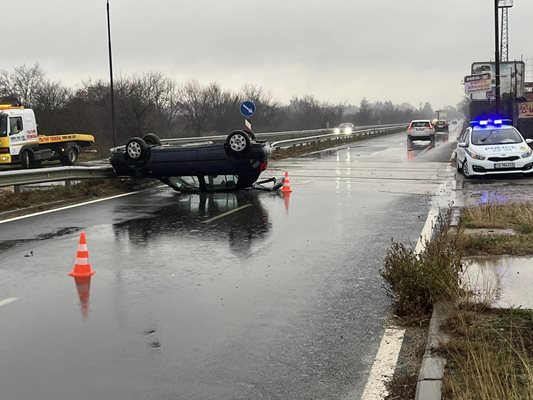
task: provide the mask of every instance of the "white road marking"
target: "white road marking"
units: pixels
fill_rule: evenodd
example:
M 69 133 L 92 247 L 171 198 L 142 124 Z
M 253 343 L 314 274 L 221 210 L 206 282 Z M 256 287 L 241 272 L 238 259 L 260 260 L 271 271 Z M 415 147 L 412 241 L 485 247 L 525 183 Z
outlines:
M 415 253 L 419 254 L 424 250 L 426 245 L 426 241 L 430 240 L 433 232 L 433 228 L 437 222 L 438 217 L 440 213 L 439 205 L 433 203 L 429 211 L 428 216 L 425 223 L 416 245 L 415 248 Z
M 247 204 L 227 212 L 219 215 L 210 219 L 203 221 L 202 222 L 202 223 L 207 224 L 224 217 L 252 206 L 251 204 Z
M 389 328 L 385 332 L 381 342 L 367 382 L 361 400 L 382 400 L 388 395 L 388 391 L 385 386 L 386 382 L 392 378 L 399 356 L 405 332 L 405 329 Z
M 41 215 L 55 212 L 73 208 L 79 207 L 96 203 L 117 198 L 128 196 L 134 194 L 141 192 L 139 190 L 134 192 L 126 193 L 104 198 L 94 200 L 62 207 L 34 213 L 0 221 L 0 224 L 2 224 L 19 220 L 33 217 Z
M 456 155 L 456 150 L 453 150 L 453 151 L 449 160 L 449 162 L 452 162 L 454 159 Z
M 0 307 L 1 307 L 8 304 L 13 302 L 19 299 L 16 297 L 12 297 L 14 298 L 9 298 L 2 300 L 0 300 Z
M 441 208 L 449 204 L 443 204 L 443 199 L 442 194 L 446 193 L 447 189 L 451 188 L 453 175 L 451 174 L 452 166 L 448 165 L 445 171 L 446 179 L 438 188 L 433 200 L 425 223 L 416 245 L 414 250 L 417 254 L 421 252 L 425 249 L 426 243 L 428 241 L 432 238 L 433 229 L 438 222 L 438 217 L 439 217 Z M 443 198 L 447 201 L 451 201 L 452 199 Z

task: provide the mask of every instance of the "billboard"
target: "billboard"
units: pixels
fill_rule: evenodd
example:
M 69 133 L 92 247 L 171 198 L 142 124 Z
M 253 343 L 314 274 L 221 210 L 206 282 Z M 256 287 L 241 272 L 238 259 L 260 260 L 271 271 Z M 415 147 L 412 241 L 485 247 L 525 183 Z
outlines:
M 507 94 L 516 97 L 524 97 L 524 91 L 525 65 L 523 61 L 514 61 L 510 62 L 500 62 L 500 91 L 501 95 Z M 476 91 L 471 93 L 471 100 L 485 100 L 493 98 L 493 94 L 495 93 L 495 62 L 474 62 L 471 67 L 471 71 L 472 75 L 480 75 L 488 73 L 492 76 L 490 88 L 485 91 Z
M 469 94 L 475 92 L 481 91 L 486 92 L 491 89 L 491 77 L 490 73 L 482 73 L 484 74 L 466 76 L 464 79 L 464 83 L 465 93 Z
M 525 118 L 533 118 L 533 102 L 524 102 L 522 103 L 518 103 L 518 118 L 522 119 Z

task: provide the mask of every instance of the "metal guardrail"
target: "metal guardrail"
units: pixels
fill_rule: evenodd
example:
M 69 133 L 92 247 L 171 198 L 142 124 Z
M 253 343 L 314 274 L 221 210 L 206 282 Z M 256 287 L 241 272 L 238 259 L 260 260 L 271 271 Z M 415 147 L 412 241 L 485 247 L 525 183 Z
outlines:
M 350 134 L 345 134 L 341 133 L 337 134 L 326 134 L 307 137 L 290 139 L 278 141 L 271 144 L 272 148 L 282 148 L 311 143 L 324 141 L 339 140 L 345 140 L 351 137 L 357 137 L 376 134 L 379 133 L 398 132 L 406 127 L 406 124 L 396 124 L 394 125 L 381 126 L 377 128 L 364 129 L 355 131 Z
M 69 167 L 58 167 L 8 171 L 0 172 L 0 187 L 41 183 L 59 181 L 86 179 L 90 178 L 94 179 L 117 178 L 116 174 L 111 166 L 81 167 L 83 166 L 73 166 Z
M 73 180 L 92 179 L 105 179 L 118 177 L 110 165 L 101 166 L 78 166 L 43 168 L 24 170 L 0 171 L 0 187 Z M 260 139 L 282 139 L 271 143 L 273 148 L 283 148 L 302 144 L 345 139 L 351 137 L 390 132 L 397 132 L 406 127 L 407 123 L 402 124 L 396 124 L 365 126 L 349 135 L 340 133 L 338 134 L 332 133 L 334 128 L 311 130 L 262 133 L 257 133 L 256 137 Z M 166 139 L 162 140 L 163 143 L 199 143 L 209 141 L 216 142 L 225 140 L 228 135 L 218 135 L 218 136 Z

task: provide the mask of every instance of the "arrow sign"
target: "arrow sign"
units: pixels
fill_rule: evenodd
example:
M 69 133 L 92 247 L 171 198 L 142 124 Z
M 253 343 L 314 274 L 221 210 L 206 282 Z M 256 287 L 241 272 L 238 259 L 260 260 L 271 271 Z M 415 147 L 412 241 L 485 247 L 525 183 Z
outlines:
M 256 107 L 254 103 L 250 101 L 244 101 L 240 106 L 240 112 L 246 119 L 246 117 L 250 117 L 254 115 L 256 111 Z

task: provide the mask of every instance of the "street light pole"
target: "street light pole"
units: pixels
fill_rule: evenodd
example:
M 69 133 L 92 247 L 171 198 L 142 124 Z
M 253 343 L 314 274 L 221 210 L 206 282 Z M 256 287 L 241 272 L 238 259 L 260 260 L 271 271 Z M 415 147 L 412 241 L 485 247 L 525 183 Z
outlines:
M 116 147 L 116 138 L 115 117 L 115 110 L 114 93 L 113 74 L 112 57 L 111 38 L 110 21 L 109 4 L 109 0 L 107 0 L 107 17 L 108 39 L 109 62 L 110 76 L 110 84 L 111 106 L 112 133 L 113 147 Z
M 501 99 L 500 86 L 500 69 L 499 36 L 499 0 L 494 0 L 495 30 L 495 72 L 496 76 L 495 79 L 495 112 L 498 116 L 500 113 L 500 103 Z

